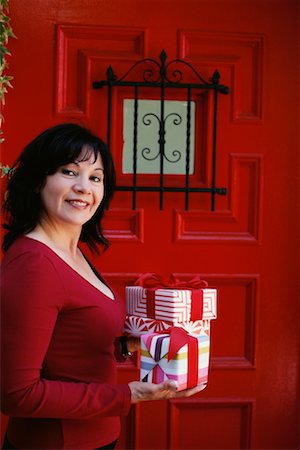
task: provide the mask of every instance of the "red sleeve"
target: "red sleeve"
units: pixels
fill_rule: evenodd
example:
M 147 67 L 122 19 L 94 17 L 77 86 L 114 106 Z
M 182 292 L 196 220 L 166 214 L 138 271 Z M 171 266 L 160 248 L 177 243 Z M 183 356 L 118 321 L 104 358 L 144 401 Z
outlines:
M 39 378 L 42 365 L 53 331 L 58 314 L 63 304 L 64 292 L 63 284 L 52 262 L 39 252 L 28 252 L 20 255 L 2 267 L 1 310 L 2 353 L 1 351 L 2 391 L 1 399 L 3 412 L 8 415 L 23 417 L 74 418 L 89 418 L 103 415 L 108 416 L 127 415 L 131 402 L 130 390 L 128 384 L 107 384 L 55 381 Z
M 124 357 L 122 353 L 120 339 L 121 338 L 117 337 L 114 342 L 114 354 L 117 362 L 123 362 L 125 361 Z

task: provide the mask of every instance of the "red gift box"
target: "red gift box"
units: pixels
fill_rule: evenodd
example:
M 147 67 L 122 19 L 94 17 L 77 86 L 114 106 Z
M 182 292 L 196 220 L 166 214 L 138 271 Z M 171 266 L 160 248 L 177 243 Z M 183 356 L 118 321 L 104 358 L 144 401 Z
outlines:
M 216 289 L 211 289 L 207 288 L 207 283 L 196 276 L 187 282 L 176 279 L 173 275 L 167 280 L 162 278 L 155 274 L 143 274 L 137 281 L 135 286 L 130 286 L 126 287 L 126 300 L 127 314 L 147 318 L 169 322 L 173 324 L 206 319 L 212 319 L 216 318 L 216 301 L 217 293 Z

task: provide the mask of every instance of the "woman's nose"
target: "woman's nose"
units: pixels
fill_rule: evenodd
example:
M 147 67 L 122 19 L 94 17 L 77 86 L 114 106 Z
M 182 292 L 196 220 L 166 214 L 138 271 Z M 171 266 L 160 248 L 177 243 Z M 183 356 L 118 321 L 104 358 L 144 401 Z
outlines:
M 89 181 L 83 178 L 79 179 L 77 179 L 76 182 L 73 187 L 74 191 L 86 194 L 88 193 L 89 194 L 91 193 L 91 189 Z

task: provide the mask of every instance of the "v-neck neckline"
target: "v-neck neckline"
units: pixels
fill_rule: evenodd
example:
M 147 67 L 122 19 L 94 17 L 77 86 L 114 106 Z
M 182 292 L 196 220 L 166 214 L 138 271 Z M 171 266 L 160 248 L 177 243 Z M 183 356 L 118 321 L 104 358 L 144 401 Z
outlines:
M 113 291 L 107 284 L 96 269 L 90 262 L 86 256 L 84 254 L 81 249 L 79 249 L 83 257 L 88 264 L 95 275 L 108 289 L 111 293 L 112 297 L 109 296 L 99 289 L 93 284 L 89 281 L 75 269 L 66 261 L 54 250 L 48 245 L 45 243 L 35 238 L 28 236 L 25 236 L 25 235 L 20 238 L 27 239 L 37 242 L 43 246 L 44 246 L 58 258 L 71 270 L 83 280 L 90 286 L 95 289 L 100 293 L 111 301 L 115 301 L 116 299 L 115 293 Z

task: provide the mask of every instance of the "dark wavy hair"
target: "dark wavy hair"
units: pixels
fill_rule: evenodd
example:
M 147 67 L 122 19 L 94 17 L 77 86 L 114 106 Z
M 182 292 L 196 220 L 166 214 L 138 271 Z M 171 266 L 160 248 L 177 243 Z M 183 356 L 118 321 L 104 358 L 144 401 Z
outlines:
M 98 154 L 101 156 L 104 168 L 104 197 L 95 214 L 88 222 L 83 225 L 79 241 L 85 242 L 93 252 L 99 253 L 98 245 L 105 250 L 110 244 L 103 234 L 101 222 L 105 210 L 108 206 L 113 194 L 115 183 L 115 170 L 111 154 L 104 142 L 85 128 L 75 123 L 63 123 L 47 129 L 30 142 L 24 149 L 8 174 L 8 183 L 3 208 L 7 220 L 3 227 L 7 230 L 1 247 L 6 251 L 18 237 L 33 230 L 40 221 L 43 210 L 43 206 L 39 192 L 44 185 L 47 176 L 55 173 L 59 167 L 68 164 L 77 160 L 85 145 L 87 151 L 82 160 L 88 159 L 93 153 L 96 161 Z

